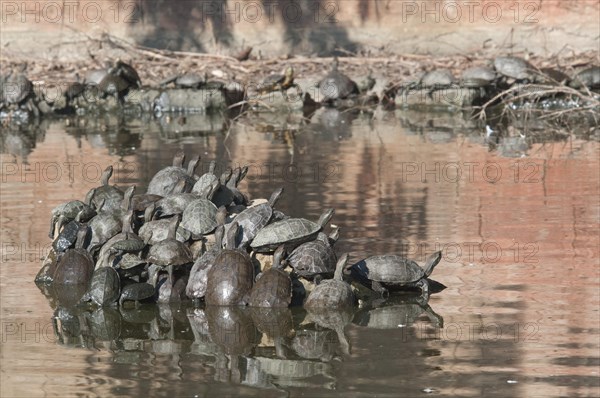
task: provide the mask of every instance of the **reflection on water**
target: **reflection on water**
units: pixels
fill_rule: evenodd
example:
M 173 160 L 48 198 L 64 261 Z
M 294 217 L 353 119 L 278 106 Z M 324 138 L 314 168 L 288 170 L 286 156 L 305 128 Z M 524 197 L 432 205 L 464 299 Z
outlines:
M 229 126 L 221 116 L 195 115 L 165 119 L 113 118 L 50 120 L 22 132 L 2 129 L 0 143 L 2 165 L 0 294 L 2 310 L 2 396 L 140 395 L 157 396 L 334 396 L 343 395 L 417 396 L 427 392 L 449 396 L 600 396 L 598 367 L 600 323 L 598 248 L 599 193 L 599 146 L 591 129 L 587 135 L 563 134 L 546 141 L 523 129 L 504 130 L 496 142 L 486 137 L 484 126 L 462 115 L 421 113 L 410 111 L 364 113 L 322 109 L 305 119 L 296 116 L 256 114 Z M 81 197 L 99 183 L 100 171 L 112 163 L 117 185 L 137 184 L 141 188 L 181 148 L 190 156 L 200 153 L 204 171 L 214 158 L 222 169 L 231 164 L 250 164 L 250 172 L 242 188 L 255 198 L 266 197 L 280 185 L 286 190 L 277 207 L 286 213 L 315 220 L 324 207 L 337 209 L 333 222 L 342 229 L 336 252 L 350 252 L 352 261 L 377 253 L 396 252 L 424 262 L 426 254 L 442 249 L 444 258 L 432 276 L 448 287 L 425 303 L 414 297 L 395 297 L 384 302 L 368 301 L 352 312 L 308 313 L 301 309 L 267 311 L 244 308 L 203 308 L 144 305 L 137 309 L 130 305 L 117 309 L 73 308 L 80 291 L 39 291 L 32 282 L 48 249 L 47 222 L 50 209 L 68 198 Z

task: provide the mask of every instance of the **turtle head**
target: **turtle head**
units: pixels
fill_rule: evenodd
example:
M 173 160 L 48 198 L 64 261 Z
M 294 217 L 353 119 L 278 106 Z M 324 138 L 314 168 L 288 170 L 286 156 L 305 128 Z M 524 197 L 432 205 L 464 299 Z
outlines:
M 239 229 L 239 225 L 238 222 L 234 221 L 230 226 L 229 230 L 227 231 L 226 244 L 226 248 L 231 250 L 236 248 L 236 240 L 238 233 Z
M 317 222 L 322 228 L 329 223 L 335 212 L 334 208 L 330 208 L 325 211 L 322 214 Z
M 112 177 L 113 173 L 114 170 L 112 165 L 109 165 L 104 171 L 101 178 L 101 182 L 103 186 L 107 186 L 109 183 L 110 178 Z
M 288 79 L 293 79 L 294 75 L 294 70 L 292 66 L 288 66 L 285 70 L 284 72 L 284 76 Z
M 284 188 L 282 187 L 280 187 L 280 188 L 274 191 L 268 201 L 269 205 L 273 208 L 280 197 L 283 192 Z
M 428 277 L 430 276 L 433 270 L 437 264 L 441 261 L 442 257 L 442 253 L 443 252 L 439 251 L 434 253 L 427 258 L 426 263 L 424 269 L 425 276 Z
M 135 192 L 135 186 L 130 186 L 125 192 L 123 201 L 121 206 L 123 210 L 128 210 L 132 208 L 132 198 Z
M 274 253 L 273 258 L 272 268 L 277 269 L 284 269 L 286 264 L 282 261 L 285 254 L 285 247 L 284 245 L 280 245 L 276 250 Z
M 342 280 L 344 274 L 348 275 L 350 266 L 348 263 L 349 258 L 349 254 L 345 253 L 344 255 L 340 256 L 340 257 L 337 262 L 334 275 L 334 279 L 338 280 Z
M 178 151 L 174 156 L 172 165 L 175 167 L 182 167 L 185 160 L 185 153 L 182 151 Z
M 188 164 L 187 173 L 189 176 L 193 176 L 195 173 L 200 161 L 200 155 L 196 155 L 190 160 Z

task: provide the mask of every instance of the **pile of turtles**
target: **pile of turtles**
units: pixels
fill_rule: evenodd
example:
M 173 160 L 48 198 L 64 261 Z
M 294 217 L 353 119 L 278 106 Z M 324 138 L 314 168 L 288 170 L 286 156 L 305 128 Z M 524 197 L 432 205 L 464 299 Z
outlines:
M 207 172 L 202 175 L 195 174 L 200 158 L 195 156 L 184 168 L 185 154 L 179 151 L 174 157 L 173 164 L 158 171 L 152 178 L 145 193 L 136 193 L 135 185 L 123 190 L 111 184 L 112 166 L 107 167 L 102 176 L 101 185 L 90 190 L 83 201 L 74 200 L 61 204 L 52 210 L 49 235 L 52 240 L 52 248 L 36 278 L 36 283 L 50 285 L 55 289 L 72 289 L 83 286 L 81 301 L 90 301 L 100 306 L 146 301 L 165 303 L 190 299 L 220 306 L 285 307 L 302 304 L 307 308 L 340 308 L 353 306 L 357 301 L 357 288 L 362 294 L 385 295 L 397 290 L 417 290 L 426 303 L 430 293 L 428 277 L 441 259 L 440 251 L 430 255 L 423 269 L 414 261 L 392 254 L 369 257 L 351 265 L 348 254 L 337 256 L 333 247 L 339 236 L 339 229 L 334 228 L 328 236 L 323 232 L 334 214 L 334 209 L 325 209 L 317 221 L 289 216 L 274 208 L 284 189 L 276 189 L 268 199 L 251 200 L 237 188 L 248 172 L 248 167 L 229 168 L 219 176 L 215 174 L 216 162 L 212 161 Z

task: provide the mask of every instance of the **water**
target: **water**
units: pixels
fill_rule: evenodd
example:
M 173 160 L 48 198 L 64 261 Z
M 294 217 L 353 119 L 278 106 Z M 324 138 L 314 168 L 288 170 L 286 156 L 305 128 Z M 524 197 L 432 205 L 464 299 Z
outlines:
M 482 128 L 458 116 L 404 112 L 363 115 L 338 114 L 330 110 L 303 124 L 294 117 L 271 118 L 259 114 L 228 129 L 222 118 L 186 117 L 160 123 L 105 118 L 85 123 L 75 120 L 46 122 L 25 136 L 3 131 L 1 208 L 2 260 L 0 271 L 2 341 L 1 396 L 149 395 L 156 396 L 401 396 L 600 396 L 599 234 L 599 144 L 573 135 L 549 143 L 517 135 L 493 148 L 483 142 Z M 99 171 L 109 164 L 115 165 L 116 184 L 145 186 L 152 174 L 168 163 L 178 149 L 201 154 L 203 169 L 215 158 L 221 169 L 231 164 L 250 164 L 250 172 L 243 188 L 253 197 L 268 197 L 275 188 L 284 185 L 285 193 L 277 207 L 290 214 L 315 220 L 326 206 L 337 209 L 333 222 L 342 229 L 336 252 L 351 252 L 352 261 L 374 253 L 397 252 L 424 262 L 427 254 L 443 249 L 444 258 L 431 276 L 448 287 L 430 298 L 428 306 L 410 297 L 399 297 L 377 308 L 365 307 L 324 320 L 297 309 L 269 315 L 246 309 L 192 309 L 188 305 L 99 310 L 93 314 L 62 310 L 55 314 L 56 301 L 49 301 L 32 282 L 48 246 L 49 210 L 66 199 L 81 198 L 99 182 Z

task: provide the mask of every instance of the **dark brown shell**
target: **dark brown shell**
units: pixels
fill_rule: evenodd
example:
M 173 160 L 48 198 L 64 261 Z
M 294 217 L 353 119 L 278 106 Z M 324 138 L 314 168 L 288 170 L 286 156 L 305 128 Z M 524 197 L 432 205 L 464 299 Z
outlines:
M 83 249 L 71 249 L 64 253 L 59 259 L 53 278 L 54 283 L 59 284 L 88 284 L 92 276 L 94 269 L 94 263 L 89 253 Z
M 271 269 L 264 271 L 253 287 L 250 294 L 249 305 L 253 307 L 286 307 L 290 305 L 292 292 L 291 289 L 291 280 L 288 273 L 280 269 L 271 268 Z
M 250 257 L 244 252 L 236 250 L 222 250 L 216 258 L 213 266 L 208 273 L 205 300 L 208 305 L 245 305 L 249 293 L 253 285 L 254 277 L 254 269 Z
M 344 281 L 333 279 L 325 280 L 315 287 L 305 302 L 305 308 L 335 308 L 348 307 L 354 305 L 354 295 L 350 286 Z

